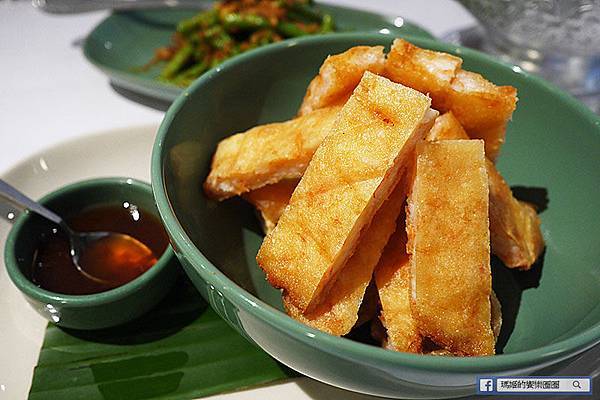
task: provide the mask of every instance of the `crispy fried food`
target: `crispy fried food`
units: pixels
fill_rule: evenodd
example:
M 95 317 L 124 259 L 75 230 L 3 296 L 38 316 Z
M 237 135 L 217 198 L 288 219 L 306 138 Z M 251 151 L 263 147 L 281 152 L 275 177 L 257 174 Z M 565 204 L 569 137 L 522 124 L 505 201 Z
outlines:
M 502 323 L 502 319 L 501 306 L 499 301 L 494 291 L 492 290 L 490 298 L 491 310 L 491 326 L 495 342 L 498 338 L 500 333 Z M 425 338 L 423 342 L 423 354 L 433 355 L 440 356 L 455 356 L 452 352 L 447 349 L 441 347 L 430 340 Z
M 539 217 L 534 209 L 529 205 L 514 198 L 511 189 L 497 170 L 493 163 L 487 160 L 486 165 L 489 182 L 489 210 L 491 245 L 492 252 L 500 258 L 508 268 L 519 268 L 526 270 L 532 266 L 544 248 L 544 242 L 542 237 Z M 455 139 L 468 139 L 466 132 L 452 113 L 448 112 L 438 117 L 427 137 L 428 141 Z
M 471 138 L 482 138 L 485 142 L 486 155 L 493 161 L 497 158 L 500 148 L 504 141 L 506 126 L 511 117 L 517 103 L 516 88 L 509 86 L 496 86 L 478 74 L 461 69 L 462 59 L 448 54 L 419 48 L 402 39 L 395 39 L 385 65 L 385 75 L 392 80 L 416 89 L 431 96 L 433 107 L 442 112 L 452 111 Z
M 490 305 L 491 283 L 488 208 L 488 181 L 485 163 L 483 142 L 479 140 L 447 140 L 435 142 L 424 142 L 418 146 L 416 169 L 412 191 L 408 201 L 407 214 L 408 251 L 410 255 L 412 294 L 411 308 L 418 323 L 419 331 L 439 345 L 458 355 L 485 355 L 494 354 L 494 338 L 492 330 Z
M 288 296 L 284 293 L 283 299 L 286 310 L 290 316 L 306 324 L 331 334 L 340 336 L 348 333 L 357 322 L 359 309 L 365 295 L 365 291 L 372 277 L 374 269 L 388 240 L 396 227 L 396 221 L 404 203 L 406 185 L 401 182 L 377 212 L 368 228 L 362 233 L 355 251 L 346 264 L 341 269 L 326 291 L 325 300 L 311 313 L 303 314 L 300 308 L 296 307 Z
M 299 181 L 297 178 L 290 180 L 284 180 L 243 194 L 242 197 L 254 206 L 260 212 L 263 229 L 267 234 L 273 230 L 285 208 L 288 204 L 292 194 Z
M 385 64 L 384 75 L 393 81 L 398 82 L 423 93 L 428 93 L 432 100 L 432 107 L 440 111 L 449 109 L 448 97 L 450 92 L 451 82 L 461 68 L 462 62 L 461 58 L 445 53 L 422 49 L 402 39 L 396 39 L 393 43 Z
M 528 270 L 535 262 L 543 250 L 545 245 L 541 231 L 541 223 L 535 209 L 527 203 L 518 200 L 514 197 L 510 188 L 491 162 L 487 159 L 487 167 L 489 179 L 490 201 L 490 228 L 492 252 L 500 258 L 507 267 Z
M 289 121 L 258 126 L 245 132 L 228 137 L 220 142 L 213 157 L 210 173 L 204 184 L 204 189 L 207 196 L 220 200 L 244 193 L 284 179 L 297 179 L 301 177 L 315 151 L 330 131 L 341 107 L 337 106 L 318 110 L 311 114 L 293 119 Z
M 397 223 L 397 228 L 387 244 L 375 270 L 375 280 L 379 295 L 381 306 L 380 319 L 387 333 L 386 348 L 397 351 L 417 353 L 421 352 L 422 338 L 418 330 L 417 323 L 411 311 L 410 300 L 411 295 L 409 258 L 406 249 L 405 216 L 403 212 Z
M 449 97 L 450 109 L 461 123 L 471 138 L 479 138 L 484 140 L 486 154 L 490 160 L 495 161 L 505 140 L 506 126 L 516 108 L 517 97 L 515 88 L 511 86 L 497 86 L 487 80 L 479 74 L 462 70 L 457 73 L 453 81 Z
M 315 110 L 333 105 L 344 104 L 360 81 L 366 70 L 379 75 L 383 71 L 385 60 L 382 46 L 356 46 L 342 53 L 328 57 L 321 66 L 318 75 L 310 83 L 297 115 L 305 115 Z
M 276 227 L 265 239 L 257 256 L 258 263 L 265 272 L 271 284 L 285 290 L 291 302 L 305 313 L 309 313 L 322 302 L 323 291 L 354 252 L 360 233 L 371 221 L 374 215 L 400 179 L 418 141 L 422 140 L 430 128 L 437 113 L 431 110 L 429 98 L 416 91 L 367 72 L 341 111 L 332 131 L 317 150 Z
M 469 136 L 460 123 L 453 114 L 452 112 L 447 112 L 437 117 L 432 128 L 426 138 L 427 141 L 450 140 L 456 140 L 463 139 L 468 140 Z

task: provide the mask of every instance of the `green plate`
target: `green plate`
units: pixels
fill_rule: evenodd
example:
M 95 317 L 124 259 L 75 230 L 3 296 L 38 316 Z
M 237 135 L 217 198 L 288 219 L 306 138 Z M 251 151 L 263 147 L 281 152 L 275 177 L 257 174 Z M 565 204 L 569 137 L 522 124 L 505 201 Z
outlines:
M 114 13 L 99 24 L 87 37 L 84 44 L 84 54 L 89 61 L 106 73 L 114 84 L 126 89 L 161 100 L 172 101 L 182 92 L 182 88 L 156 80 L 160 66 L 155 67 L 143 73 L 137 70 L 152 59 L 156 48 L 169 44 L 177 22 L 196 14 L 199 10 L 168 10 L 155 10 Z M 387 16 L 343 7 L 327 5 L 318 5 L 321 10 L 332 15 L 340 31 L 366 31 L 375 32 L 383 30 L 395 34 L 433 38 L 428 32 L 396 16 Z
M 585 106 L 546 82 L 476 51 L 420 38 L 410 39 L 419 46 L 459 54 L 464 60 L 464 68 L 481 73 L 495 83 L 514 85 L 518 90 L 519 104 L 509 128 L 498 166 L 508 183 L 522 187 L 517 191 L 546 207 L 541 214 L 543 233 L 547 246 L 543 259 L 528 274 L 510 270 L 494 261 L 494 287 L 502 303 L 504 322 L 497 355 L 485 357 L 441 357 L 394 352 L 323 333 L 291 319 L 281 311 L 280 292 L 270 287 L 254 260 L 263 237 L 251 207 L 238 199 L 217 203 L 204 197 L 200 186 L 208 173 L 211 157 L 220 139 L 260 123 L 285 120 L 294 115 L 303 97 L 306 86 L 328 54 L 337 53 L 356 45 L 390 45 L 393 36 L 361 33 L 332 35 L 307 38 L 257 49 L 229 61 L 198 79 L 171 106 L 158 132 L 152 159 L 152 184 L 160 214 L 171 237 L 174 249 L 194 284 L 215 310 L 242 333 L 283 363 L 308 376 L 346 389 L 388 397 L 448 397 L 473 394 L 477 376 L 534 374 L 553 375 L 560 364 L 600 341 L 600 119 Z

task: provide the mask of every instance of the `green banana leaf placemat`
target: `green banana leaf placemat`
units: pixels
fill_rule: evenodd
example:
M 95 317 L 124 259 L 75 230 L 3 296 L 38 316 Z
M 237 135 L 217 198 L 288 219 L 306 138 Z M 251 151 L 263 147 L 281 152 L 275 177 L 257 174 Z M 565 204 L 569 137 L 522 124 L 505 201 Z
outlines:
M 47 329 L 29 395 L 30 399 L 108 400 L 119 399 L 189 399 L 243 389 L 296 376 L 297 374 L 279 363 L 238 334 L 209 307 L 186 278 L 182 276 L 174 289 L 159 306 L 140 319 L 126 325 L 101 331 L 78 331 L 59 328 L 49 323 Z

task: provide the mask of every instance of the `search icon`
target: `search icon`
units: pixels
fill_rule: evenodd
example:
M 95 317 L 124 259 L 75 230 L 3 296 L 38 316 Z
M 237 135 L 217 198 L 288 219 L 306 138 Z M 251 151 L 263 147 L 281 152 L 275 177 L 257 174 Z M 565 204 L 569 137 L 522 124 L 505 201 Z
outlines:
M 576 388 L 582 389 L 580 382 L 578 380 L 574 380 L 572 383 L 573 387 Z

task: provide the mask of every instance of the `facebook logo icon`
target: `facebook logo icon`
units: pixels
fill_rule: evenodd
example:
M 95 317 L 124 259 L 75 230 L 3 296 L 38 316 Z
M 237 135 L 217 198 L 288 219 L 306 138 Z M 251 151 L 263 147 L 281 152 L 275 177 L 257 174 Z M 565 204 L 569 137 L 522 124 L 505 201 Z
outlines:
M 479 382 L 479 388 L 478 392 L 480 393 L 493 392 L 494 390 L 494 383 L 493 379 L 489 378 L 478 378 Z

